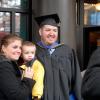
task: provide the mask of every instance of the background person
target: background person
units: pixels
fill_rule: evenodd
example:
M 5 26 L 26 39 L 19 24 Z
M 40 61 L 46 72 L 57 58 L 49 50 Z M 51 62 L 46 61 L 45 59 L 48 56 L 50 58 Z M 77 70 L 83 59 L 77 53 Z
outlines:
M 50 15 L 42 16 L 35 18 L 35 19 L 39 25 L 39 32 L 41 40 L 41 41 L 37 43 L 37 50 L 36 54 L 39 60 L 42 62 L 45 69 L 44 92 L 42 100 L 68 100 L 72 99 L 77 100 L 81 100 L 81 75 L 77 58 L 75 53 L 73 49 L 68 46 L 64 44 L 60 44 L 56 41 L 58 41 L 58 32 L 59 18 L 57 14 L 54 14 Z
M 98 49 L 93 52 L 92 56 L 91 56 L 89 61 L 88 66 L 84 75 L 82 85 L 82 95 L 84 99 L 85 100 L 96 100 L 98 97 L 98 100 L 100 99 L 100 47 L 98 47 Z
M 34 85 L 34 81 L 32 80 L 33 74 L 33 70 L 29 68 L 26 69 L 24 75 L 23 79 L 21 81 L 21 73 L 18 66 L 16 62 L 19 58 L 21 54 L 22 39 L 18 36 L 14 34 L 9 34 L 2 38 L 0 48 L 0 100 L 30 100 L 31 93 L 33 85 Z

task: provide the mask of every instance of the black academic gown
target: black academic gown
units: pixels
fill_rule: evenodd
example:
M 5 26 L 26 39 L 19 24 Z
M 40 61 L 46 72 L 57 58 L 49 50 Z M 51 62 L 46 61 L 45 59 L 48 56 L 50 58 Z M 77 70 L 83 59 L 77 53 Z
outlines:
M 37 50 L 36 54 L 38 58 L 43 64 L 45 69 L 45 73 L 44 88 L 44 92 L 43 99 L 41 100 L 69 100 L 69 96 L 70 92 L 73 92 L 75 94 L 76 100 L 81 100 L 81 76 L 79 66 L 77 59 L 73 50 L 67 46 L 66 47 L 63 43 L 63 45 L 59 45 L 55 47 L 54 46 L 55 50 L 51 55 L 50 55 L 47 49 L 39 46 L 38 44 L 37 46 Z
M 88 67 L 85 73 L 82 84 L 82 95 L 84 99 L 85 100 L 100 100 L 100 48 L 98 48 L 92 55 L 89 61 Z

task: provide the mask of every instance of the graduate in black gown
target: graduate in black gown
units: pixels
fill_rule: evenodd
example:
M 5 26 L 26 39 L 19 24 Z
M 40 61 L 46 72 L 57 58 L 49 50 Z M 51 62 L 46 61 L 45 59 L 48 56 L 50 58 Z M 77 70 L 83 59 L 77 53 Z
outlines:
M 58 29 L 60 20 L 57 14 L 51 14 L 53 15 L 48 15 L 35 18 L 37 22 L 38 23 L 40 28 L 39 29 L 39 34 L 41 38 L 41 42 L 40 40 L 37 44 L 37 50 L 36 54 L 38 59 L 43 63 L 45 70 L 44 88 L 44 92 L 42 100 L 77 100 L 81 100 L 81 75 L 79 66 L 77 58 L 75 53 L 73 49 L 68 46 L 64 44 L 61 44 L 57 42 L 58 38 Z

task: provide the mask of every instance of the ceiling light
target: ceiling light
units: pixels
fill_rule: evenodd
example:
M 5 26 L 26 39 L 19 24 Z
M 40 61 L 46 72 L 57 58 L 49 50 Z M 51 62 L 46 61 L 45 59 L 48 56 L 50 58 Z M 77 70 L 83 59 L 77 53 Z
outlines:
M 95 5 L 96 10 L 100 10 L 100 3 L 98 3 L 96 4 Z

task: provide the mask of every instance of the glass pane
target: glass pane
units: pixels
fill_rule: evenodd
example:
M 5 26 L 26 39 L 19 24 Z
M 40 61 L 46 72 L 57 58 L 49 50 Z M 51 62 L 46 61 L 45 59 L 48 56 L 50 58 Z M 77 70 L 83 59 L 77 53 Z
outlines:
M 0 7 L 11 8 L 26 8 L 24 9 L 28 8 L 28 0 L 0 0 Z
M 26 14 L 16 13 L 15 16 L 16 16 L 15 19 L 15 33 L 19 34 L 23 39 L 28 39 L 28 31 L 27 33 L 28 29 L 26 28 L 28 28 L 27 24 L 28 26 L 27 21 L 27 15 Z
M 92 4 L 84 3 L 84 25 L 100 25 L 100 9 L 97 8 L 97 4 Z M 100 5 L 99 6 L 100 8 Z
M 20 33 L 20 13 L 16 13 L 15 16 L 15 31 L 16 33 Z
M 10 33 L 10 13 L 6 12 L 0 12 L 0 41 L 5 35 Z
M 29 0 L 21 0 L 21 8 L 26 9 L 30 8 L 29 7 Z
M 0 32 L 5 32 L 10 33 L 10 13 L 6 12 L 0 12 Z

